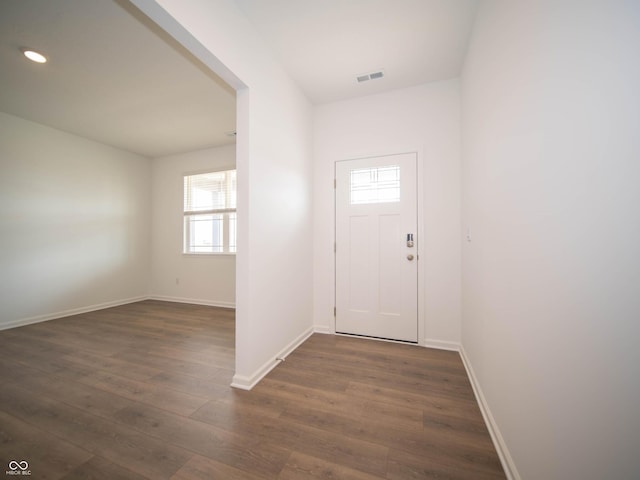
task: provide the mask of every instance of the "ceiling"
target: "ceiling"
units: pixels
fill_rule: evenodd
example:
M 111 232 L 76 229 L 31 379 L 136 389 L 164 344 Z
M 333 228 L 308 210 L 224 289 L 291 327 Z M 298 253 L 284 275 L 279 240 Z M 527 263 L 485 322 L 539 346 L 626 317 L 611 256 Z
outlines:
M 156 157 L 227 144 L 236 140 L 227 133 L 235 130 L 235 91 L 124 0 L 0 0 L 0 111 L 14 115 L 149 157 Z M 460 76 L 478 0 L 234 0 L 313 104 L 330 102 Z M 22 57 L 20 47 L 39 49 L 50 59 L 45 65 L 33 64 Z M 385 72 L 383 78 L 357 83 L 355 76 L 381 70 Z
M 477 0 L 235 0 L 269 46 L 273 49 L 285 68 L 313 103 L 323 103 L 436 81 L 455 78 L 460 75 L 475 15 Z M 359 83 L 355 76 L 365 73 L 374 72 L 384 69 L 384 78 Z
M 0 0 L 0 111 L 14 115 L 145 156 L 156 157 L 231 143 L 236 140 L 225 133 L 235 130 L 235 92 L 125 1 L 89 0 Z M 41 65 L 30 62 L 23 57 L 20 47 L 27 47 L 39 50 L 49 58 L 49 62 Z

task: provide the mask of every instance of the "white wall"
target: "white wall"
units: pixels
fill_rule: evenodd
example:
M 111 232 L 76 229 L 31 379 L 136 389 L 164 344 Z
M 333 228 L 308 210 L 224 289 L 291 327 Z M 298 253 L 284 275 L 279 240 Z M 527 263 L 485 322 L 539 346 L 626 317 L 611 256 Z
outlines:
M 335 332 L 333 312 L 335 294 L 334 273 L 334 195 L 333 182 L 335 161 L 353 158 L 416 151 L 422 169 L 423 189 L 422 220 L 424 228 L 423 238 L 419 238 L 421 250 L 420 265 L 421 272 L 420 301 L 421 343 L 448 348 L 457 348 L 460 340 L 460 111 L 458 80 L 428 84 L 381 94 L 343 101 L 315 107 L 314 119 L 314 324 L 319 331 Z
M 0 112 L 0 265 L 2 273 L 0 281 L 0 328 L 18 325 L 71 313 L 120 303 L 146 295 L 150 262 L 150 164 L 148 159 L 12 116 Z
M 571 479 L 640 478 L 640 348 L 640 210 L 640 60 L 640 2 L 607 0 L 514 2 L 503 0 L 482 1 L 463 75 L 463 228 L 470 226 L 471 241 L 463 246 L 463 311 L 462 340 L 464 352 L 521 479 Z
M 152 163 L 152 239 L 151 296 L 157 299 L 230 307 L 235 307 L 235 255 L 183 255 L 183 176 L 186 174 L 235 168 L 235 144 L 222 147 L 211 148 L 188 153 L 155 158 Z
M 237 141 L 238 201 L 238 253 L 236 257 L 236 373 L 233 381 L 236 386 L 247 388 L 276 363 L 275 357 L 312 330 L 312 312 L 311 159 L 311 105 L 279 65 L 247 19 L 233 2 L 204 0 L 131 0 L 140 8 L 230 83 L 238 88 Z

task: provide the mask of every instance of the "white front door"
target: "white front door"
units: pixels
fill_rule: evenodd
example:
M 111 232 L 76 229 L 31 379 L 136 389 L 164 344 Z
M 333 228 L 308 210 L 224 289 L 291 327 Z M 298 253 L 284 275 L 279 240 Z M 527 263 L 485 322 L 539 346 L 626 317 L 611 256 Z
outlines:
M 418 341 L 417 288 L 418 271 L 417 266 L 417 165 L 415 153 L 409 153 L 336 162 L 336 332 L 413 342 Z

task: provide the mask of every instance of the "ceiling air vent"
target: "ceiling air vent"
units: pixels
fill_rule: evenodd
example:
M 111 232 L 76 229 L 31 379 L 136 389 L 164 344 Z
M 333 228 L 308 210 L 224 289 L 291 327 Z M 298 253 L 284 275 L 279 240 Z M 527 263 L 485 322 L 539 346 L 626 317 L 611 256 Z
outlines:
M 379 71 L 373 72 L 356 76 L 357 82 L 360 83 L 371 80 L 373 80 L 381 78 L 384 76 L 384 72 L 385 71 L 381 70 Z

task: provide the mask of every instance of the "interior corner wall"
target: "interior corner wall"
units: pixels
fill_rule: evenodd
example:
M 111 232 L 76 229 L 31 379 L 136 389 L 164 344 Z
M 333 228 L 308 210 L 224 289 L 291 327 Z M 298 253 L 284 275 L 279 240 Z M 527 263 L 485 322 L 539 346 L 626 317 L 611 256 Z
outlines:
M 504 0 L 481 1 L 462 78 L 463 144 L 463 229 L 469 228 L 471 240 L 463 245 L 463 350 L 511 461 L 513 478 L 557 480 L 566 479 L 640 478 L 638 447 L 640 443 L 640 350 L 636 344 L 640 335 L 640 187 L 640 111 L 638 46 L 640 42 L 640 2 L 613 0 L 512 2 Z
M 205 56 L 228 74 L 238 79 L 237 95 L 238 249 L 236 260 L 236 365 L 235 386 L 249 388 L 265 373 L 278 363 L 275 359 L 312 330 L 312 137 L 312 115 L 311 104 L 274 58 L 254 28 L 235 3 L 226 1 L 132 0 L 145 13 L 160 22 L 160 26 L 193 40 L 189 47 L 202 49 L 193 53 L 204 62 Z
M 219 170 L 235 169 L 235 144 L 186 153 L 156 158 L 152 160 L 152 249 L 150 295 L 156 299 L 210 305 L 224 307 L 235 307 L 235 294 L 236 268 L 235 255 L 183 255 L 183 175 Z
M 3 273 L 0 282 L 0 329 L 127 302 L 146 297 L 148 290 L 150 223 L 150 163 L 149 159 L 0 112 L 0 265 Z
M 364 157 L 416 151 L 422 174 L 423 198 L 421 215 L 424 231 L 419 265 L 421 270 L 420 301 L 420 320 L 424 327 L 420 343 L 443 348 L 458 348 L 460 340 L 460 264 L 460 97 L 458 80 L 449 80 L 317 106 L 314 111 L 314 324 L 317 331 L 334 332 L 333 312 L 335 293 L 334 241 L 335 231 L 333 178 L 335 161 Z

